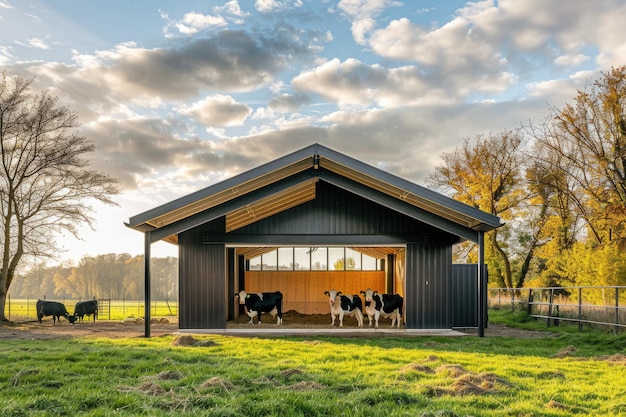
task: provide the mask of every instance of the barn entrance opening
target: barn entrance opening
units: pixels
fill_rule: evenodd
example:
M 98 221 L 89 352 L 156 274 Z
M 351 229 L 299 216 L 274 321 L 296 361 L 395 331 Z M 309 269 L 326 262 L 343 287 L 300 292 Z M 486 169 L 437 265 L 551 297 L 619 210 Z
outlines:
M 386 247 L 322 246 L 300 246 L 232 247 L 237 261 L 231 264 L 235 271 L 231 275 L 234 292 L 244 290 L 248 293 L 256 293 L 280 291 L 283 295 L 283 310 L 286 316 L 297 316 L 300 321 L 309 317 L 311 322 L 319 321 L 319 316 L 324 315 L 329 324 L 330 312 L 328 298 L 324 293 L 332 289 L 347 295 L 357 294 L 363 298 L 360 292 L 371 288 L 381 293 L 399 294 L 404 297 L 405 287 L 405 246 Z M 235 320 L 245 314 L 242 306 L 233 305 L 232 316 L 228 320 Z

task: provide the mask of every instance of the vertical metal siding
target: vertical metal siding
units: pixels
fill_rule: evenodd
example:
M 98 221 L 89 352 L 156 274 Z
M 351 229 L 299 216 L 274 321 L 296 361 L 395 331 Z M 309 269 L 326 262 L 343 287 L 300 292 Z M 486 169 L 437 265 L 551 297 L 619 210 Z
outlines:
M 225 246 L 221 244 L 201 244 L 201 229 L 197 228 L 179 235 L 179 283 L 180 287 L 179 324 L 179 329 L 224 329 L 226 325 L 226 259 Z
M 451 286 L 451 260 L 452 250 L 451 246 L 444 246 L 428 244 L 407 244 L 406 257 L 406 329 L 448 329 L 452 327 L 450 290 Z
M 469 328 L 478 327 L 478 295 L 477 264 L 456 264 L 452 266 L 452 285 L 453 327 L 462 327 Z

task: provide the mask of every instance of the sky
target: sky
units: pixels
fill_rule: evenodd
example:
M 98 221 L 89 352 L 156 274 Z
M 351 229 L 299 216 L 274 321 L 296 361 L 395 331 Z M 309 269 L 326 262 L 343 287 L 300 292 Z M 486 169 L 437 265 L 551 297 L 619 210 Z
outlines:
M 560 108 L 604 72 L 626 64 L 626 3 L 622 0 L 499 0 L 470 2 L 453 0 L 255 0 L 207 1 L 121 0 L 98 1 L 70 0 L 0 0 L 0 72 L 33 78 L 36 91 L 47 90 L 79 115 L 82 134 L 97 145 L 97 151 L 90 156 L 92 167 L 118 179 L 121 190 L 114 207 L 94 204 L 95 229 L 82 228 L 79 239 L 60 235 L 61 261 L 109 253 L 143 254 L 143 234 L 125 227 L 128 218 L 312 144 L 316 142 L 421 185 L 447 152 L 451 152 L 466 139 L 539 121 L 547 116 L 550 108 Z M 177 247 L 160 242 L 152 246 L 152 256 L 177 256 Z

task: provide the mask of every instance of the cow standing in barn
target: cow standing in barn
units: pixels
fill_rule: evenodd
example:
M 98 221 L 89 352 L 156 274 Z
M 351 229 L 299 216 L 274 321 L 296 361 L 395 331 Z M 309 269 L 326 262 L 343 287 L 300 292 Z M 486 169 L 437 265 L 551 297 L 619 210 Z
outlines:
M 59 302 L 42 300 L 38 300 L 36 304 L 37 317 L 39 322 L 41 323 L 44 316 L 53 316 L 53 324 L 56 324 L 57 319 L 60 325 L 60 317 L 64 317 L 71 323 L 75 323 L 75 317 L 70 315 L 67 310 L 64 304 Z
M 339 327 L 343 327 L 343 319 L 345 315 L 352 316 L 353 314 L 356 318 L 358 323 L 358 327 L 363 327 L 362 301 L 359 295 L 356 294 L 351 296 L 343 295 L 340 291 L 338 292 L 334 289 L 323 293 L 329 297 L 329 302 L 331 314 L 331 327 L 334 326 L 336 317 L 339 317 Z
M 78 320 L 82 322 L 85 315 L 88 316 L 93 315 L 93 319 L 95 323 L 98 313 L 98 303 L 96 299 L 92 300 L 80 301 L 76 303 L 74 311 L 74 315 Z
M 273 292 L 253 293 L 249 294 L 245 291 L 241 291 L 234 296 L 239 299 L 239 303 L 245 306 L 246 310 L 246 314 L 250 317 L 249 325 L 253 323 L 253 318 L 258 315 L 258 325 L 262 323 L 261 317 L 263 313 L 269 313 L 273 316 L 278 316 L 277 321 L 277 325 L 282 324 L 282 306 L 283 296 L 281 292 Z
M 397 319 L 397 327 L 399 328 L 402 322 L 403 298 L 397 294 L 380 294 L 372 289 L 368 289 L 360 292 L 365 296 L 365 311 L 369 319 L 369 325 L 371 328 L 373 319 L 375 323 L 375 328 L 378 328 L 379 317 L 387 318 L 391 318 L 392 322 L 391 326 L 393 327 Z

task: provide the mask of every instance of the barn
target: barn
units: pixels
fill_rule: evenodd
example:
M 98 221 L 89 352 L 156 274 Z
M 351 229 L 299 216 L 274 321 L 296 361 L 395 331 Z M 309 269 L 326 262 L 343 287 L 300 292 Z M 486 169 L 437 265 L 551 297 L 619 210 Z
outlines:
M 356 294 L 368 288 L 402 295 L 405 300 L 405 329 L 450 329 L 456 327 L 475 327 L 483 337 L 486 324 L 486 298 L 487 278 L 484 263 L 484 233 L 502 225 L 501 219 L 319 144 L 314 144 L 130 218 L 126 226 L 143 233 L 145 238 L 145 286 L 146 306 L 150 305 L 150 246 L 161 239 L 179 246 L 179 330 L 184 331 L 226 330 L 227 322 L 242 313 L 233 295 L 239 291 L 256 292 L 282 291 L 284 298 L 284 311 L 294 310 L 305 314 L 328 313 L 328 303 L 323 291 L 335 289 L 347 294 Z M 467 240 L 478 243 L 479 265 L 452 265 L 452 246 Z M 150 337 L 150 310 L 147 306 L 145 336 Z

